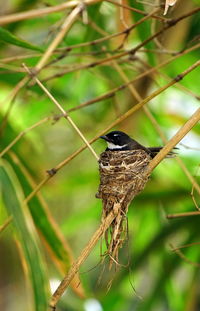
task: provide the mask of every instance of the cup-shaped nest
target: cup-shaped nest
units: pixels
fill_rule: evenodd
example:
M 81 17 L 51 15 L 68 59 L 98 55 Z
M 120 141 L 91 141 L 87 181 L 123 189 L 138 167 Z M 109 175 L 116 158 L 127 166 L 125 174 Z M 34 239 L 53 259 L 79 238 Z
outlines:
M 101 154 L 99 160 L 100 182 L 97 197 L 102 199 L 103 205 L 102 222 L 112 210 L 116 216 L 110 227 L 106 232 L 105 237 L 107 248 L 107 253 L 113 261 L 118 262 L 118 251 L 127 235 L 126 220 L 126 215 L 128 211 L 128 207 L 134 197 L 144 189 L 149 177 L 148 173 L 146 169 L 151 159 L 149 155 L 143 150 L 129 150 L 125 151 L 106 151 Z

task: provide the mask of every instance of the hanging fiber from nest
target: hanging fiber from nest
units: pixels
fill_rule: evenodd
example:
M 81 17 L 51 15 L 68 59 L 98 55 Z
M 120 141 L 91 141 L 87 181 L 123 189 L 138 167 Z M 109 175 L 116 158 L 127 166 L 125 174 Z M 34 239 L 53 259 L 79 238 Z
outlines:
M 125 151 L 106 151 L 101 154 L 99 160 L 100 182 L 99 188 L 96 197 L 101 198 L 103 203 L 102 222 L 112 210 L 116 216 L 110 226 L 105 233 L 105 240 L 108 254 L 112 262 L 119 263 L 118 256 L 119 250 L 127 237 L 126 218 L 129 205 L 135 196 L 143 190 L 148 180 L 149 176 L 146 169 L 151 159 L 148 153 L 143 150 L 127 150 Z

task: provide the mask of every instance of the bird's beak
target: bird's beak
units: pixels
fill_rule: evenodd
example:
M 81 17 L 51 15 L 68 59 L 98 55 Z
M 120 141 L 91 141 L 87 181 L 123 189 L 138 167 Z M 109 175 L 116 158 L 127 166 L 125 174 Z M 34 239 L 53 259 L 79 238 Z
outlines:
M 105 134 L 104 136 L 101 136 L 99 137 L 105 140 L 108 141 L 108 138 Z

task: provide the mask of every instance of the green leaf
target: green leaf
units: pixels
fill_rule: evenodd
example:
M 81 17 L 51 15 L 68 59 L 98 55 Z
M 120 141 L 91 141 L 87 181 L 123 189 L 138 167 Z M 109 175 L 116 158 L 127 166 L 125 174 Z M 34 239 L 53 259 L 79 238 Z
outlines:
M 37 46 L 33 45 L 26 41 L 14 35 L 9 31 L 1 27 L 0 28 L 0 41 L 4 41 L 2 42 L 7 43 L 17 46 L 18 46 L 32 50 L 43 52 L 43 49 Z
M 49 297 L 48 292 L 48 282 L 46 276 L 46 270 L 43 264 L 43 259 L 40 253 L 38 246 L 37 236 L 35 230 L 31 217 L 27 208 L 23 203 L 23 198 L 22 191 L 15 174 L 12 169 L 6 161 L 0 161 L 0 178 L 2 197 L 4 203 L 7 210 L 9 214 L 13 216 L 13 221 L 15 229 L 21 243 L 22 248 L 23 252 L 29 271 L 30 281 L 32 286 L 36 311 L 47 311 Z
M 49 210 L 47 209 L 44 201 L 40 195 L 35 196 L 29 201 L 28 206 L 34 223 L 40 235 L 42 235 L 42 241 L 45 241 L 45 245 L 50 256 L 57 267 L 62 274 L 64 276 L 69 269 L 73 261 L 73 257 L 71 249 L 67 242 L 64 238 L 60 231 Z M 18 155 L 10 152 L 8 158 L 14 170 L 23 189 L 25 196 L 28 196 L 33 189 L 33 185 L 31 183 L 30 171 L 24 167 L 22 163 L 17 156 Z M 71 282 L 71 286 L 77 295 L 83 297 L 85 294 L 78 273 Z M 28 144 L 28 140 L 26 143 Z M 79 286 L 76 285 L 79 284 Z

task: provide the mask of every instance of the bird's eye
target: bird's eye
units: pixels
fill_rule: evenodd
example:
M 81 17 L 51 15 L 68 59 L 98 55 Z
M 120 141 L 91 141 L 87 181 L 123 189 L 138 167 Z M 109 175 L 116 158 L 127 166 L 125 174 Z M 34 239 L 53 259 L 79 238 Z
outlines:
M 117 134 L 112 135 L 115 136 L 115 137 L 119 135 Z

